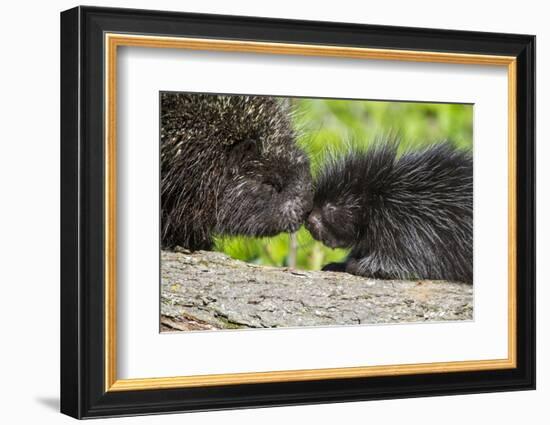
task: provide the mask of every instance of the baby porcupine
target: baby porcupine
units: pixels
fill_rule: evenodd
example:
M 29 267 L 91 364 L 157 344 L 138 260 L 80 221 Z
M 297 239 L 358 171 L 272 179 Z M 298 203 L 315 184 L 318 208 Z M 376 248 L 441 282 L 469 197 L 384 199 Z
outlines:
M 308 157 L 296 144 L 288 102 L 273 97 L 170 93 L 166 92 L 161 94 L 161 243 L 164 249 L 178 245 L 193 250 L 212 248 L 214 235 L 272 236 L 282 232 L 294 232 L 302 224 L 311 208 L 312 198 L 312 184 Z
M 356 275 L 386 279 L 427 279 L 472 282 L 473 275 L 472 234 L 473 171 L 471 153 L 459 150 L 447 142 L 433 145 L 416 151 L 408 151 L 398 156 L 396 142 L 379 143 L 364 151 L 353 149 L 342 157 L 330 159 L 315 181 L 314 207 L 308 218 L 306 226 L 314 238 L 329 246 L 350 248 L 351 252 L 345 263 L 327 265 L 324 270 L 345 271 Z

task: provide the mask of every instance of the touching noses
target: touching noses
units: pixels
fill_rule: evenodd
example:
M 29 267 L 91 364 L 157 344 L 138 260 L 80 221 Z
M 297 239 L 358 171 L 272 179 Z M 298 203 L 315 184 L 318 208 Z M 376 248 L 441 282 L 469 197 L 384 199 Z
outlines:
M 321 224 L 321 220 L 319 211 L 313 210 L 309 215 L 307 218 L 306 223 L 305 225 L 308 230 L 315 237 L 316 237 L 320 236 Z

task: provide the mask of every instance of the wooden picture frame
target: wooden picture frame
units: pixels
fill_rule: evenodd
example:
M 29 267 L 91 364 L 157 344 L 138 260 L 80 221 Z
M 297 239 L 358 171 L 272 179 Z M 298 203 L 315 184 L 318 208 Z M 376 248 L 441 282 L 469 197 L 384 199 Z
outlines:
M 535 36 L 270 19 L 107 8 L 77 7 L 61 14 L 61 403 L 61 412 L 77 418 L 81 418 L 361 400 L 533 389 L 535 380 Z M 479 64 L 507 67 L 508 75 L 508 179 L 509 272 L 508 291 L 508 355 L 506 359 L 361 367 L 354 367 L 135 379 L 118 379 L 116 368 L 116 263 L 116 129 L 117 51 L 120 46 L 141 46 L 164 48 L 388 60 L 409 62 Z

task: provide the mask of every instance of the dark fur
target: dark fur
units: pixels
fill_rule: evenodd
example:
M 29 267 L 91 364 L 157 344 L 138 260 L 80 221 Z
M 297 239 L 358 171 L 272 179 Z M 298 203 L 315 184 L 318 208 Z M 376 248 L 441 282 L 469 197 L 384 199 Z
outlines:
M 281 232 L 296 231 L 311 209 L 312 195 L 311 177 L 308 158 L 296 144 L 288 104 L 273 97 L 161 93 L 161 207 L 162 247 L 169 248 L 177 245 L 192 249 L 210 249 L 215 235 L 273 236 Z
M 315 238 L 329 246 L 350 248 L 351 252 L 346 264 L 330 264 L 324 269 L 343 271 L 358 275 L 386 279 L 431 279 L 472 282 L 473 257 L 472 234 L 473 171 L 471 153 L 459 150 L 448 143 L 441 143 L 416 151 L 409 151 L 398 157 L 396 143 L 384 143 L 364 151 L 353 150 L 343 157 L 331 159 L 320 173 L 315 184 L 314 209 L 308 218 L 306 226 Z

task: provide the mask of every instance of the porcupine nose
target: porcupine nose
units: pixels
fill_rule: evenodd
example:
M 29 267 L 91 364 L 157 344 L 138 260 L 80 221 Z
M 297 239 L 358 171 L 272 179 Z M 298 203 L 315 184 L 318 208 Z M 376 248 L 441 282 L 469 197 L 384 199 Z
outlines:
M 286 231 L 291 232 L 291 233 L 297 231 L 300 226 L 303 222 L 304 218 L 302 209 L 301 204 L 298 199 L 291 199 L 282 204 L 282 207 L 280 213 L 286 223 Z
M 310 232 L 315 239 L 319 240 L 321 231 L 321 223 L 320 212 L 317 210 L 313 210 L 307 218 L 305 225 L 306 229 Z

